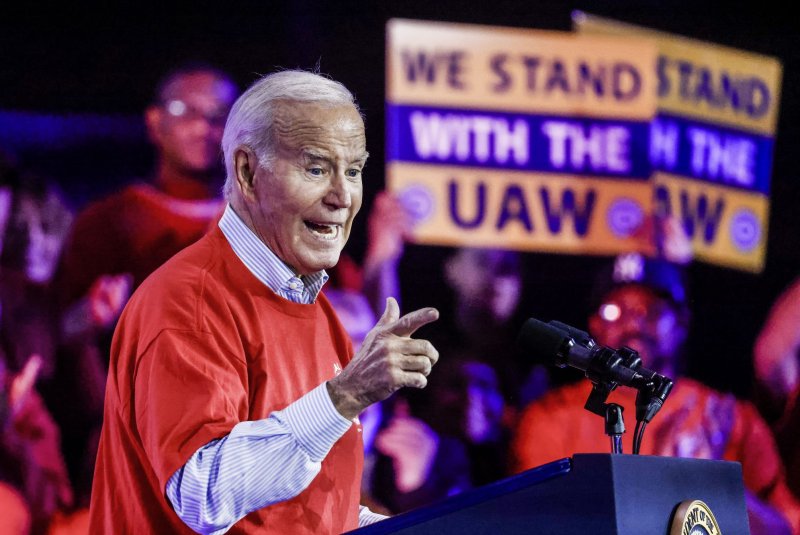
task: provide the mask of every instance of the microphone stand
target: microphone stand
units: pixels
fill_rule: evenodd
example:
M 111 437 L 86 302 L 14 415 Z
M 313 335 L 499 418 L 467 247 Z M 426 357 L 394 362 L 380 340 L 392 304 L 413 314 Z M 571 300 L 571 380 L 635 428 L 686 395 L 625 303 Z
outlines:
M 615 403 L 606 404 L 605 425 L 605 432 L 610 438 L 612 454 L 623 454 L 622 438 L 625 428 L 623 418 L 623 407 Z
M 673 386 L 672 379 L 642 367 L 642 360 L 637 352 L 625 346 L 617 350 L 597 345 L 588 333 L 558 321 L 550 321 L 547 325 L 531 317 L 523 327 L 519 342 L 527 349 L 543 345 L 548 356 L 555 355 L 555 365 L 560 367 L 571 366 L 582 370 L 593 386 L 584 408 L 604 418 L 606 434 L 610 437 L 612 453 L 622 453 L 621 435 L 625 432 L 622 407 L 613 403 L 606 403 L 608 396 L 620 384 L 636 389 L 636 424 L 632 453 L 639 454 L 645 427 L 662 407 Z M 575 353 L 571 353 L 576 346 L 581 349 Z
M 613 355 L 606 353 L 600 361 L 601 366 L 587 371 L 587 376 L 592 382 L 593 388 L 583 408 L 604 418 L 604 431 L 610 440 L 611 454 L 623 454 L 622 436 L 625 432 L 625 428 L 623 414 L 624 408 L 617 403 L 606 403 L 608 396 L 619 385 L 615 382 L 607 379 L 609 370 L 620 364 L 628 365 L 636 362 L 625 353 Z M 596 345 L 594 341 L 586 332 L 561 322 L 553 320 L 550 324 L 566 332 L 576 343 L 588 348 L 592 348 Z
M 617 351 L 606 348 L 601 348 L 591 367 L 586 370 L 586 375 L 594 385 L 584 407 L 588 410 L 604 418 L 606 435 L 610 436 L 612 453 L 622 453 L 621 435 L 625 432 L 622 407 L 614 403 L 606 403 L 608 396 L 619 384 L 609 379 L 612 370 L 620 365 L 635 371 L 642 370 L 641 366 L 642 360 L 636 351 L 624 346 Z M 673 380 L 653 372 L 651 376 L 640 375 L 633 387 L 637 389 L 636 406 L 636 422 L 633 445 L 633 454 L 639 454 L 645 429 L 647 425 L 663 405 L 673 386 Z M 573 328 L 572 334 L 583 333 Z
M 617 384 L 612 381 L 599 381 L 593 383 L 592 390 L 584 406 L 585 409 L 604 418 L 605 426 L 605 434 L 610 437 L 611 451 L 612 454 L 623 454 L 622 440 L 622 436 L 625 432 L 625 428 L 623 414 L 624 408 L 616 403 L 605 403 L 611 391 L 615 389 Z

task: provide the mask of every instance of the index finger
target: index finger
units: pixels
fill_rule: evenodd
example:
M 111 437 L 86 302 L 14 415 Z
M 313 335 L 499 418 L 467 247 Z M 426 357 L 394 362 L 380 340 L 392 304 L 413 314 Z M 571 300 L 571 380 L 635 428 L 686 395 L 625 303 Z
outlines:
M 421 327 L 438 319 L 440 314 L 437 309 L 431 307 L 428 307 L 408 313 L 401 317 L 393 324 L 389 326 L 388 331 L 399 336 L 410 336 Z

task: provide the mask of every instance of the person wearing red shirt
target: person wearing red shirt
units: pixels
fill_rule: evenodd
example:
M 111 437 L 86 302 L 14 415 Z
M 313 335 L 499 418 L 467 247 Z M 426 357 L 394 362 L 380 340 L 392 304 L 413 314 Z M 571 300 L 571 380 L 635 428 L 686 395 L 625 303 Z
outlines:
M 227 114 L 237 95 L 236 85 L 228 75 L 212 67 L 200 64 L 179 67 L 165 75 L 144 115 L 148 136 L 156 152 L 156 166 L 151 180 L 130 185 L 120 191 L 90 203 L 78 214 L 66 244 L 56 277 L 60 302 L 68 307 L 85 296 L 101 276 L 128 274 L 134 289 L 155 269 L 180 250 L 202 237 L 224 208 L 220 192 L 224 177 L 220 164 L 220 144 Z M 114 314 L 111 321 L 104 319 L 107 325 L 117 318 Z
M 649 425 L 640 453 L 738 461 L 742 466 L 751 529 L 753 533 L 796 533 L 800 524 L 800 506 L 786 486 L 784 471 L 771 431 L 753 406 L 681 375 L 681 355 L 689 324 L 688 300 L 683 274 L 675 264 L 631 254 L 618 257 L 611 269 L 601 272 L 594 290 L 592 314 L 589 319 L 589 331 L 598 344 L 617 349 L 625 346 L 639 352 L 645 366 L 675 380 L 674 388 L 663 407 Z M 605 453 L 610 449 L 602 418 L 583 408 L 591 389 L 591 383 L 584 381 L 554 389 L 529 405 L 524 411 L 515 432 L 512 447 L 516 472 L 578 453 Z M 622 405 L 625 414 L 635 414 L 635 392 L 619 387 L 608 397 L 608 402 Z M 623 434 L 624 451 L 632 451 L 632 436 Z

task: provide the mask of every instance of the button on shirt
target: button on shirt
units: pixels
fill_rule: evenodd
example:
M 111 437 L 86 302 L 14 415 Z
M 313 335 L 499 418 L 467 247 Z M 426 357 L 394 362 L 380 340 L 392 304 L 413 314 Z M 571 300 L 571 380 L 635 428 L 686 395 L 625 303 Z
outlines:
M 199 533 L 218 534 L 226 532 L 232 525 L 250 512 L 293 497 L 303 491 L 320 471 L 322 461 L 333 445 L 349 428 L 353 422 L 343 417 L 335 408 L 323 383 L 281 411 L 276 411 L 263 420 L 239 422 L 227 436 L 211 442 L 198 450 L 167 482 L 166 494 L 179 517 L 191 528 Z M 312 304 L 329 277 L 323 270 L 300 278 L 264 244 L 228 205 L 218 225 L 237 256 L 254 276 L 278 295 L 295 303 Z M 257 489 L 242 489 L 234 475 L 244 471 L 257 471 L 261 473 L 260 481 L 265 483 Z M 362 506 L 359 515 L 359 527 L 385 518 Z M 224 462 L 226 469 L 223 473 L 219 471 Z

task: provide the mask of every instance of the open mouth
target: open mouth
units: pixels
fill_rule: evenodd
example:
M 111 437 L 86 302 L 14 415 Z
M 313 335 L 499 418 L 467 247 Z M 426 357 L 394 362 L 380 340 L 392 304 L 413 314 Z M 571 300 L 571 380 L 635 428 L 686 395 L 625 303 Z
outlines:
M 328 240 L 335 240 L 339 236 L 341 225 L 337 224 L 323 223 L 306 220 L 303 222 L 312 234 L 320 238 Z

